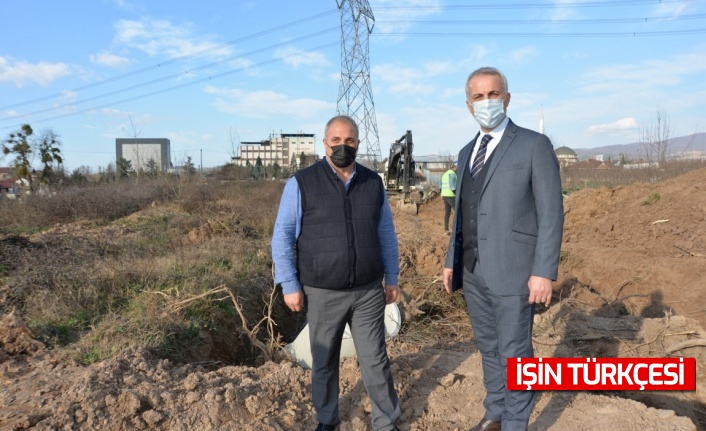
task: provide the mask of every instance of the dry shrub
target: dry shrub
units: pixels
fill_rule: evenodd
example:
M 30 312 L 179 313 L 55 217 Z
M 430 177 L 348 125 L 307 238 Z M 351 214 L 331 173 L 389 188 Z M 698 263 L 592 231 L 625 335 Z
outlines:
M 133 213 L 155 202 L 161 202 L 168 198 L 168 178 L 158 180 L 137 182 L 129 181 L 86 185 L 67 188 L 48 195 L 30 195 L 18 200 L 5 200 L 0 207 L 1 227 L 7 230 L 31 231 L 48 227 L 61 223 L 68 223 L 81 220 L 111 221 Z
M 252 330 L 269 314 L 274 322 L 269 332 L 261 325 L 254 335 L 266 344 L 281 337 L 292 340 L 301 324 L 286 308 L 280 294 L 271 310 L 269 306 L 273 285 L 269 242 L 282 188 L 279 182 L 210 183 L 142 181 L 139 190 L 119 186 L 108 189 L 115 193 L 108 197 L 105 187 L 85 188 L 44 199 L 28 199 L 17 204 L 35 205 L 36 213 L 31 220 L 39 226 L 60 220 L 93 220 L 89 222 L 63 224 L 37 234 L 0 236 L 0 262 L 12 293 L 0 303 L 20 310 L 28 324 L 42 340 L 85 363 L 106 359 L 131 346 L 146 346 L 161 356 L 180 361 L 216 361 L 232 364 L 252 363 L 259 357 L 252 341 L 242 328 L 241 313 Z M 227 286 L 243 309 L 238 313 L 229 297 L 202 294 L 222 285 Z M 204 223 L 213 225 L 212 235 L 193 241 L 188 234 L 190 229 Z M 170 305 L 191 298 L 199 298 L 174 311 Z M 12 227 L 18 231 L 29 231 L 18 217 Z M 177 205 L 150 203 L 174 199 Z M 127 213 L 131 215 L 109 222 L 111 218 Z M 52 206 L 59 214 L 49 219 Z
M 278 181 L 246 181 L 222 181 L 205 185 L 196 185 L 183 193 L 179 199 L 179 205 L 183 210 L 200 217 L 205 221 L 217 220 L 221 223 L 224 229 L 242 230 L 246 231 L 249 229 L 266 236 L 271 235 L 274 224 L 283 187 L 283 183 Z
M 620 168 L 602 169 L 566 169 L 562 171 L 562 186 L 566 193 L 584 188 L 596 188 L 605 187 L 612 188 L 617 186 L 648 182 L 657 182 L 676 177 L 697 169 L 706 168 L 706 160 L 674 160 L 660 163 L 658 168 L 653 167 L 640 169 L 624 169 Z

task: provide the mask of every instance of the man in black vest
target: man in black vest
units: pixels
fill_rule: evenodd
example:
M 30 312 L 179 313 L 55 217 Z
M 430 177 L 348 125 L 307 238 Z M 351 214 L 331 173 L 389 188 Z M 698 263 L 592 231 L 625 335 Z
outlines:
M 535 303 L 549 305 L 552 295 L 552 282 L 557 276 L 563 225 L 563 205 L 558 162 L 549 139 L 544 135 L 517 126 L 505 115 L 510 99 L 506 77 L 495 68 L 484 67 L 471 73 L 466 82 L 467 107 L 480 126 L 480 132 L 460 152 L 453 228 L 443 274 L 444 289 L 449 293 L 463 288 L 477 347 L 482 355 L 483 381 L 486 389 L 485 416 L 472 431 L 511 431 L 527 429 L 533 401 L 533 391 L 507 391 L 506 386 L 506 370 L 508 358 L 533 357 L 532 330 Z
M 398 296 L 399 252 L 391 212 L 380 175 L 354 162 L 359 142 L 357 124 L 349 116 L 336 116 L 327 123 L 323 142 L 327 158 L 296 173 L 285 186 L 273 234 L 272 251 L 275 268 L 275 282 L 282 285 L 285 303 L 294 312 L 306 310 L 312 351 L 312 398 L 319 424 L 316 431 L 334 431 L 340 422 L 338 406 L 340 351 L 345 325 L 349 325 L 354 342 L 364 384 L 370 398 L 373 429 L 377 431 L 395 431 L 400 412 L 399 400 L 395 391 L 385 344 L 384 313 L 386 304 L 393 303 Z

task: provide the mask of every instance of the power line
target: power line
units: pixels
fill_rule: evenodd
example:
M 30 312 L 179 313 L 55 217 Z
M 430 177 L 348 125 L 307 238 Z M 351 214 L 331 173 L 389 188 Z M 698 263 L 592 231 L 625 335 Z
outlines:
M 429 32 L 379 33 L 374 37 L 395 36 L 412 36 L 435 37 L 520 37 L 524 38 L 537 37 L 555 38 L 562 37 L 578 38 L 583 37 L 631 37 L 654 36 L 671 36 L 693 34 L 701 34 L 706 33 L 706 29 L 689 29 L 685 30 L 661 31 L 627 32 L 612 32 L 568 33 L 564 32 L 558 33 L 540 33 L 534 32 L 528 33 L 514 32 L 510 33 L 496 32 Z
M 706 29 L 699 28 L 668 31 L 582 32 L 541 33 L 513 32 L 430 32 L 374 33 L 373 37 L 396 36 L 429 37 L 506 37 L 537 38 L 626 37 L 646 37 L 687 35 L 705 33 Z M 193 73 L 228 61 L 290 44 L 336 30 L 336 28 L 330 28 L 233 57 L 199 66 L 188 70 L 154 79 L 91 97 L 53 107 L 2 119 L 0 121 L 14 121 L 18 119 L 47 112 L 55 111 L 130 91 Z M 530 21 L 516 20 L 449 20 L 441 21 L 419 20 L 401 20 L 379 21 L 377 23 L 413 23 L 429 25 L 470 24 L 583 24 L 649 22 L 664 22 L 703 19 L 706 14 L 696 14 L 677 17 L 619 18 L 571 20 L 534 20 Z M 604 7 L 655 4 L 655 0 L 614 0 L 563 4 L 529 3 L 488 4 L 474 5 L 449 5 L 438 8 L 424 6 L 380 7 L 375 10 L 391 11 L 446 10 L 503 9 L 511 8 L 524 9 L 579 7 Z M 339 11 L 329 10 L 220 44 L 196 52 L 100 81 L 79 87 L 71 91 L 78 92 L 154 70 L 158 70 L 168 65 L 203 55 L 226 46 L 241 42 L 324 17 Z M 134 100 L 214 79 L 247 69 L 271 63 L 278 60 L 270 60 L 197 80 L 95 107 L 38 120 L 38 122 L 61 118 Z M 57 97 L 66 94 L 62 92 L 18 103 L 0 108 L 3 110 Z M 686 3 L 694 0 L 663 0 L 659 3 Z
M 197 71 L 209 68 L 219 64 L 225 63 L 233 60 L 287 45 L 338 30 L 337 26 L 317 32 L 313 33 L 273 45 L 248 52 L 235 57 L 231 57 L 181 72 L 133 85 L 69 103 L 64 104 L 26 113 L 8 118 L 0 119 L 0 121 L 16 120 L 22 118 L 47 112 L 60 110 L 69 107 L 111 96 L 151 85 L 161 82 L 191 74 Z
M 63 96 L 67 92 L 78 92 L 137 75 L 153 70 L 159 69 L 168 65 L 186 60 L 209 53 L 227 46 L 252 39 L 323 17 L 338 12 L 337 10 L 331 10 L 287 23 L 220 44 L 172 59 L 141 68 L 137 70 L 129 72 L 72 89 L 29 100 L 0 107 L 0 111 Z
M 12 109 L 17 107 L 64 96 L 68 92 L 79 92 L 161 68 L 190 59 L 242 42 L 321 18 L 339 12 L 332 9 L 248 35 L 188 54 L 95 82 L 68 90 L 0 107 L 0 111 Z M 426 6 L 384 6 L 376 7 L 376 10 L 384 11 L 427 10 L 463 10 L 486 9 L 551 9 L 571 7 L 608 7 L 632 5 L 655 4 L 655 0 L 612 0 L 607 1 L 586 2 L 565 4 L 525 3 L 464 5 L 448 5 L 440 7 Z M 463 23 L 484 24 L 519 24 L 531 22 L 515 20 L 503 20 L 437 21 L 407 20 L 395 20 L 391 21 L 377 21 L 381 23 L 459 24 Z M 559 20 L 555 21 L 541 20 L 533 20 L 532 23 L 557 24 L 557 23 L 622 22 L 642 21 L 647 22 L 660 20 L 660 18 L 638 18 L 622 20 Z M 685 19 L 700 19 L 704 15 L 694 15 L 683 17 L 672 18 L 668 21 L 673 21 Z M 695 0 L 660 0 L 659 4 L 691 2 Z
M 586 19 L 578 19 L 574 20 L 570 19 L 548 20 L 535 19 L 527 20 L 509 20 L 505 19 L 495 20 L 491 19 L 463 20 L 377 20 L 377 24 L 410 24 L 433 25 L 441 24 L 446 25 L 464 24 L 483 25 L 496 25 L 500 24 L 517 25 L 548 24 L 554 24 L 558 25 L 569 24 L 607 24 L 630 23 L 669 22 L 687 20 L 696 20 L 706 18 L 706 14 L 695 14 L 676 17 L 656 17 L 634 18 L 608 18 Z
M 304 50 L 296 53 L 269 60 L 259 63 L 242 67 L 225 72 L 178 85 L 165 88 L 125 99 L 68 113 L 36 120 L 33 120 L 33 124 L 72 116 L 104 108 L 115 105 L 137 100 L 155 95 L 182 88 L 200 83 L 218 79 L 241 71 L 262 66 L 267 64 L 279 62 L 286 58 L 308 52 L 324 49 L 338 44 L 338 42 L 333 42 L 312 48 L 308 50 Z M 0 129 L 8 129 L 13 126 L 5 126 Z
M 639 5 L 654 4 L 665 4 L 695 2 L 699 0 L 611 0 L 607 1 L 584 2 L 570 3 L 558 3 L 554 4 L 546 3 L 516 3 L 494 4 L 458 5 L 430 6 L 380 6 L 375 8 L 376 11 L 391 11 L 412 10 L 417 11 L 434 10 L 467 10 L 520 9 L 556 9 L 573 8 L 596 7 L 609 7 Z

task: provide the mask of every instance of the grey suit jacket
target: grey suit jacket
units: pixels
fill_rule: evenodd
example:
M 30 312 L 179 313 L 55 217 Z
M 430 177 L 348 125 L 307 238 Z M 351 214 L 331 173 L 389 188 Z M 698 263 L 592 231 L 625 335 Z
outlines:
M 530 276 L 534 275 L 556 280 L 561 247 L 564 217 L 559 165 L 550 140 L 544 135 L 518 126 L 510 121 L 499 144 L 494 151 L 481 193 L 478 211 L 478 248 L 480 269 L 489 288 L 497 295 L 520 295 L 529 293 L 527 283 Z M 454 269 L 452 284 L 454 291 L 462 288 L 463 261 L 462 232 L 462 217 L 459 210 L 460 199 L 463 193 L 462 179 L 468 169 L 476 137 L 461 150 L 458 157 L 459 165 L 453 228 L 446 259 L 445 267 Z

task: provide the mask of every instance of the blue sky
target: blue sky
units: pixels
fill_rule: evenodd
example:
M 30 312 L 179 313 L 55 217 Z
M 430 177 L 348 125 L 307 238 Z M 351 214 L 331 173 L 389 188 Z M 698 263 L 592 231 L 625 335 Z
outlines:
M 335 1 L 246 1 L 32 0 L 0 0 L 0 136 L 4 138 L 27 122 L 36 130 L 50 128 L 61 136 L 66 167 L 90 166 L 94 170 L 115 160 L 115 137 L 170 138 L 173 163 L 180 164 L 189 156 L 206 167 L 221 165 L 230 159 L 234 142 L 266 140 L 271 133 L 315 133 L 320 154 L 324 123 L 336 112 L 341 66 L 340 15 Z M 706 131 L 706 4 L 701 0 L 521 1 L 369 0 L 376 22 L 370 40 L 370 72 L 381 150 L 384 158 L 391 144 L 409 129 L 413 132 L 416 154 L 455 154 L 479 129 L 465 107 L 464 82 L 470 72 L 480 66 L 496 66 L 507 75 L 512 99 L 507 113 L 517 124 L 537 130 L 542 110 L 547 133 L 557 145 L 588 148 L 638 141 L 640 128 L 649 124 L 658 110 L 666 112 L 673 137 Z

